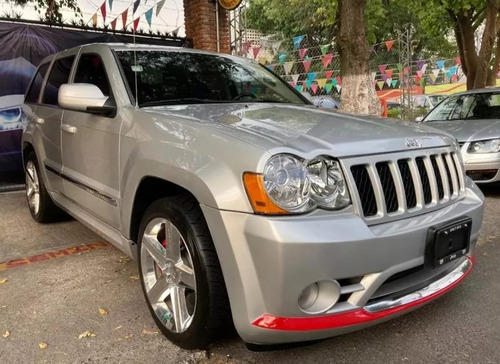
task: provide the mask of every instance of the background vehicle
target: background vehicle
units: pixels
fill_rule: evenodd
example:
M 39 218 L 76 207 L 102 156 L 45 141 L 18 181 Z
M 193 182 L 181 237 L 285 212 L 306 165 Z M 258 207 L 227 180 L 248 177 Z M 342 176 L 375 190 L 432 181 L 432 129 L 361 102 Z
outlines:
M 319 339 L 359 329 L 405 312 L 438 297 L 462 281 L 472 269 L 472 255 L 482 221 L 483 197 L 475 184 L 465 176 L 454 138 L 421 125 L 408 125 L 379 118 L 364 118 L 321 110 L 260 65 L 247 59 L 186 49 L 146 46 L 96 44 L 64 51 L 44 60 L 37 71 L 44 79 L 43 88 L 35 81 L 27 93 L 24 108 L 29 121 L 23 136 L 23 154 L 26 168 L 27 198 L 33 219 L 42 222 L 52 219 L 61 207 L 138 261 L 142 286 L 149 309 L 159 328 L 171 341 L 185 348 L 204 347 L 232 320 L 242 340 L 259 345 Z
M 476 183 L 490 183 L 500 181 L 500 175 L 498 171 L 500 167 L 500 88 L 490 88 L 464 92 L 449 97 L 429 113 L 422 121 L 433 127 L 453 134 L 460 143 L 462 156 L 465 162 L 466 172 Z

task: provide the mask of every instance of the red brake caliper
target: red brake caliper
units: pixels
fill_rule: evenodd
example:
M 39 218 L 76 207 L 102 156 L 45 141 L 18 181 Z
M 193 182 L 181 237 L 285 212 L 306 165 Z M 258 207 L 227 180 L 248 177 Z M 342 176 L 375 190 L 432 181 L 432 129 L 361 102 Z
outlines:
M 161 245 L 165 248 L 166 248 L 167 242 L 165 238 L 161 243 Z M 158 269 L 160 274 L 164 273 L 163 272 L 162 270 L 158 265 L 157 268 Z

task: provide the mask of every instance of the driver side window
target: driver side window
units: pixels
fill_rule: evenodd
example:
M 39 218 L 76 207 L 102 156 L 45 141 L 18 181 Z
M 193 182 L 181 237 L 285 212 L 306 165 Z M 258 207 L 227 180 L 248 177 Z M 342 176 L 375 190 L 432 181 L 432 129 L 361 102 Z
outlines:
M 74 79 L 73 83 L 85 83 L 92 84 L 98 87 L 105 96 L 110 96 L 110 87 L 109 83 L 103 63 L 101 59 L 98 55 L 94 54 L 83 54 L 79 60 L 78 65 Z

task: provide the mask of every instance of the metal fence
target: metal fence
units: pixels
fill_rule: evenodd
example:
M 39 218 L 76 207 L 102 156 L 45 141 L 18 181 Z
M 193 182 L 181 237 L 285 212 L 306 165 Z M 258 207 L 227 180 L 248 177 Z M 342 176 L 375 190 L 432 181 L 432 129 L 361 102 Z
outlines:
M 464 82 L 459 58 L 443 59 L 414 60 L 414 56 L 402 35 L 399 39 L 389 40 L 370 46 L 370 65 L 374 87 L 379 97 L 388 100 L 390 107 L 389 112 L 390 116 L 404 118 L 410 120 L 426 112 L 432 105 L 428 98 L 415 96 L 425 93 L 430 86 L 449 84 L 451 89 L 455 83 Z M 239 54 L 259 61 L 288 82 L 299 91 L 307 94 L 313 98 L 329 98 L 339 101 L 342 88 L 342 80 L 340 74 L 340 60 L 333 43 L 325 44 L 319 44 L 305 36 L 299 36 L 291 38 L 283 38 L 279 33 L 258 39 L 243 41 L 241 50 L 236 50 Z

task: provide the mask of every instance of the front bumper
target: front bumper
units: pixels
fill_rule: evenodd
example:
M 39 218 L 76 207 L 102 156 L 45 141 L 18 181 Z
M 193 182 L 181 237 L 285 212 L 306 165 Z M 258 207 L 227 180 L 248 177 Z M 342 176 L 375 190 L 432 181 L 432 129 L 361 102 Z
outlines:
M 491 183 L 500 181 L 500 153 L 484 153 L 480 154 L 466 153 L 470 143 L 467 143 L 462 146 L 462 157 L 464 161 L 466 172 L 477 184 L 487 183 Z
M 483 211 L 483 195 L 474 183 L 467 178 L 465 197 L 458 202 L 435 211 L 401 220 L 369 226 L 351 211 L 336 213 L 319 211 L 305 216 L 269 217 L 219 210 L 202 206 L 208 224 L 219 256 L 230 300 L 235 326 L 244 341 L 259 344 L 269 344 L 320 339 L 360 329 L 410 310 L 441 295 L 456 285 L 470 272 L 474 245 L 479 235 Z M 426 236 L 429 228 L 452 220 L 462 215 L 472 218 L 471 245 L 468 255 L 435 270 L 422 270 L 412 273 L 424 264 Z M 334 279 L 348 284 L 341 300 L 328 311 L 318 315 L 307 314 L 299 308 L 298 299 L 303 289 L 314 282 Z M 421 298 L 412 298 L 425 293 Z M 403 278 L 393 278 L 401 274 Z

